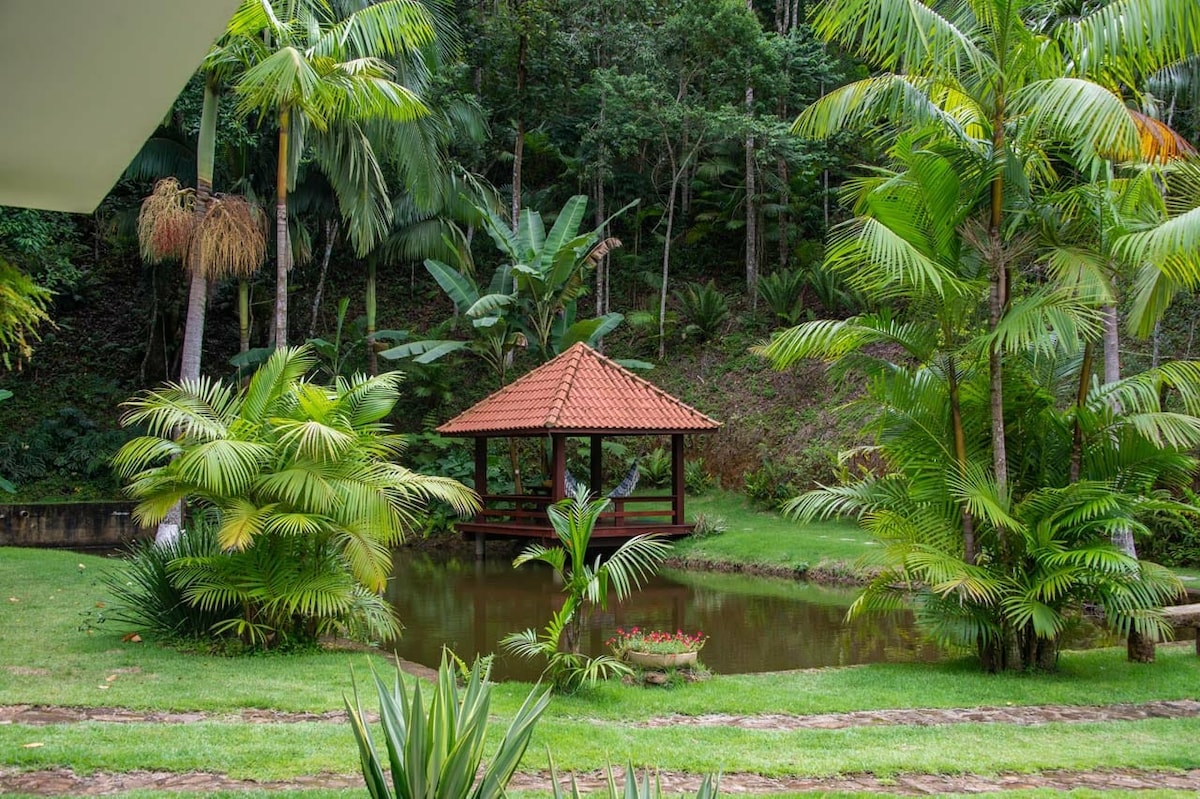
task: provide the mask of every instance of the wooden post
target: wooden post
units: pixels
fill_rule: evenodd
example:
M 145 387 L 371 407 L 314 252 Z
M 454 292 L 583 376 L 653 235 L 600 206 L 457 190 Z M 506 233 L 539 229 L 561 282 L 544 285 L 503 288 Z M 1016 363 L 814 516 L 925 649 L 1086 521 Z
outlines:
M 590 438 L 590 490 L 595 495 L 599 497 L 602 493 L 602 436 L 593 434 Z
M 673 503 L 672 524 L 677 525 L 685 525 L 685 509 L 684 504 L 685 480 L 684 457 L 684 435 L 675 433 L 672 437 L 672 481 Z
M 566 440 L 565 434 L 552 434 L 552 481 L 551 500 L 556 502 L 564 498 L 566 494 L 565 484 L 566 458 L 565 446 Z
M 475 455 L 474 488 L 480 499 L 482 508 L 484 504 L 484 497 L 487 493 L 488 437 L 476 437 L 475 442 Z

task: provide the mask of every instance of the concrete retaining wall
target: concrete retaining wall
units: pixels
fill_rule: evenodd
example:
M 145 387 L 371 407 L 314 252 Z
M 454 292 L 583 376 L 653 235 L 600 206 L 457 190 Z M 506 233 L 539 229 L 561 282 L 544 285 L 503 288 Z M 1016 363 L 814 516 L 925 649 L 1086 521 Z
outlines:
M 81 502 L 77 503 L 37 503 L 8 505 L 0 504 L 0 546 L 82 548 L 116 548 L 126 545 L 135 538 L 153 535 L 153 530 L 141 530 L 132 519 L 133 502 Z

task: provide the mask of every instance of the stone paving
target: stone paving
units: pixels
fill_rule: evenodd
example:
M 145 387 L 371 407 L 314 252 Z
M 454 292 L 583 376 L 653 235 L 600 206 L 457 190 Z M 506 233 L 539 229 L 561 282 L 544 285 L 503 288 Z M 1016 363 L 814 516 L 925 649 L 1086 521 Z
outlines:
M 747 773 L 725 774 L 720 781 L 723 794 L 754 794 L 788 792 L 855 791 L 917 796 L 945 793 L 987 793 L 1030 788 L 1143 790 L 1161 788 L 1200 792 L 1200 769 L 1177 771 L 1130 769 L 1104 769 L 1091 771 L 1048 771 L 1033 773 L 988 775 L 958 774 L 905 774 L 882 779 L 870 774 L 850 774 L 833 777 L 768 777 Z M 665 716 L 642 722 L 636 726 L 696 725 L 701 726 L 732 726 L 757 730 L 833 729 L 885 725 L 927 726 L 944 724 L 981 723 L 1019 725 L 1200 717 L 1200 700 L 1178 700 L 1091 706 L 1046 705 L 939 709 L 901 709 L 806 715 L 741 715 Z M 361 775 L 321 774 L 274 782 L 232 779 L 222 774 L 203 772 L 180 773 L 139 771 L 80 775 L 62 768 L 28 771 L 0 767 L 0 794 L 21 793 L 42 796 L 101 796 L 140 790 L 206 793 L 222 790 L 286 790 L 359 788 L 363 785 Z M 34 726 L 87 722 L 111 723 L 180 724 L 202 721 L 250 723 L 346 722 L 345 712 L 333 711 L 317 714 L 248 709 L 234 715 L 187 712 L 138 711 L 122 708 L 83 708 L 13 705 L 0 706 L 0 723 Z M 660 783 L 666 793 L 694 792 L 701 781 L 698 775 L 675 772 L 659 772 Z M 549 790 L 550 780 L 548 773 L 517 773 L 510 787 L 516 790 Z M 603 771 L 573 774 L 582 791 L 602 790 L 607 778 Z

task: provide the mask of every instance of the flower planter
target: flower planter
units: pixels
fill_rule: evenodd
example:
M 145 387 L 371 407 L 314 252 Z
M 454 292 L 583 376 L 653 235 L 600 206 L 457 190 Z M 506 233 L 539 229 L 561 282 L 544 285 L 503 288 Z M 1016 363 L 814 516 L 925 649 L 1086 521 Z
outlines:
M 624 653 L 624 657 L 629 663 L 647 668 L 669 668 L 688 667 L 696 664 L 698 655 L 696 651 L 666 654 L 648 653 L 629 650 Z

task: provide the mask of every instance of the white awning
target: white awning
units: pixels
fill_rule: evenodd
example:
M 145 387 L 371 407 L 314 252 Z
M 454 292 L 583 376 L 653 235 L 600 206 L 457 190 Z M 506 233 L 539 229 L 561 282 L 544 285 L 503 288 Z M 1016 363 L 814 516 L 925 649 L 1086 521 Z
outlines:
M 237 0 L 0 0 L 0 205 L 89 213 L 97 206 L 165 115 L 238 6 Z

